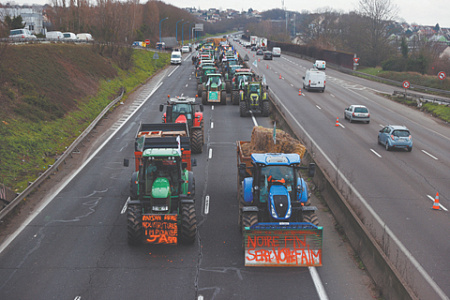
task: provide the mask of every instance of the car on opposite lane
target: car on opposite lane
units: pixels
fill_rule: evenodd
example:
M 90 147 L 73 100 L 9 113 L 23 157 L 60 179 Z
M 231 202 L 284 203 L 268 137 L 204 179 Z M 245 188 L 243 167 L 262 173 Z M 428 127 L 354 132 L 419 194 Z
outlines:
M 388 151 L 392 149 L 401 148 L 405 149 L 409 152 L 412 151 L 413 143 L 411 134 L 408 128 L 404 126 L 396 125 L 388 125 L 379 131 L 378 136 L 378 143 L 385 146 L 385 149 Z
M 351 124 L 354 121 L 360 121 L 368 123 L 370 123 L 370 115 L 369 111 L 366 106 L 360 105 L 350 105 L 349 107 L 345 108 L 344 113 L 344 118 L 349 120 Z
M 266 60 L 273 60 L 273 55 L 271 51 L 265 51 L 263 55 L 263 59 Z

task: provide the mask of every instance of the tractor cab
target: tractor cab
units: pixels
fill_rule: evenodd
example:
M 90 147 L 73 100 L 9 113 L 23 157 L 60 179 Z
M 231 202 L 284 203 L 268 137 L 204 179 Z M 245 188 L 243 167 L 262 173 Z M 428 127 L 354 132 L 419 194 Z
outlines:
M 189 128 L 196 126 L 200 126 L 200 119 L 202 119 L 203 105 L 200 104 L 200 112 L 195 112 L 195 98 L 191 98 L 181 97 L 172 98 L 171 99 L 169 95 L 169 100 L 166 106 L 166 111 L 163 116 L 163 123 L 187 123 Z M 163 112 L 165 104 L 160 104 L 160 111 Z

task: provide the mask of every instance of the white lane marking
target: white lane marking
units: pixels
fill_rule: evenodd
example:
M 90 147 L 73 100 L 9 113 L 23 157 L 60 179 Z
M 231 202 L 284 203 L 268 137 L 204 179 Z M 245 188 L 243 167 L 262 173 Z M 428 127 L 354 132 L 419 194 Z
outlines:
M 316 106 L 320 111 L 321 109 L 321 107 L 317 105 Z
M 211 108 L 211 110 L 214 110 L 214 105 L 212 105 Z
M 212 159 L 212 148 L 209 149 L 209 154 L 208 159 Z
M 332 169 L 336 171 L 339 177 L 342 178 L 345 183 L 351 190 L 378 223 L 384 229 L 386 233 L 400 249 L 410 261 L 412 264 L 424 278 L 434 291 L 443 299 L 448 298 L 444 292 L 411 253 L 403 244 L 397 237 L 394 233 L 369 204 L 367 201 L 359 192 L 341 171 L 334 163 L 330 158 L 321 148 L 312 137 L 298 121 L 294 116 L 280 100 L 276 94 L 272 93 L 276 97 L 278 102 L 283 108 L 291 118 L 302 131 L 305 135 L 311 142 L 315 148 L 325 159 L 331 167 Z
M 212 130 L 214 128 L 214 124 L 215 123 L 211 122 L 211 126 L 210 126 Z
M 175 68 L 174 69 L 167 77 L 169 77 L 181 66 L 178 66 Z
M 424 150 L 421 150 L 421 151 L 432 158 L 436 160 L 438 160 L 438 158 L 436 157 Z
M 188 87 L 188 84 L 186 84 L 185 87 Z
M 130 199 L 130 197 L 128 197 L 121 211 L 121 214 L 124 214 L 126 211 L 127 210 L 128 202 Z
M 209 213 L 209 200 L 210 198 L 208 194 L 205 198 L 205 206 L 204 213 L 207 214 Z
M 323 285 L 315 267 L 308 267 L 311 277 L 312 278 L 317 292 L 320 299 L 323 300 L 327 300 L 329 299 L 327 295 Z
M 439 206 L 444 210 L 447 211 L 449 210 L 445 207 L 439 202 Z M 433 196 L 429 195 L 426 196 L 432 200 L 433 203 L 435 200 L 435 198 Z
M 250 111 L 253 123 L 254 123 L 254 126 L 258 126 L 257 120 L 256 119 L 252 112 Z
M 73 299 L 76 300 L 81 300 L 81 296 L 77 296 Z
M 380 158 L 381 158 L 383 157 L 374 150 L 372 149 L 369 150 L 371 151 L 377 156 Z
M 146 102 L 159 88 L 163 83 L 161 77 L 160 81 L 144 101 L 140 105 L 137 109 L 130 114 L 126 121 L 118 126 L 115 130 L 97 149 L 91 156 L 87 158 L 81 166 L 53 193 L 42 202 L 28 218 L 24 221 L 20 227 L 3 242 L 0 246 L 0 253 L 2 253 L 5 249 L 34 219 L 37 215 L 41 213 L 48 204 L 53 201 L 56 196 L 82 171 L 86 166 L 105 146 L 126 123 Z
M 202 300 L 205 298 L 201 295 L 199 295 L 197 299 L 198 300 Z
M 330 96 L 335 98 L 334 94 L 330 94 Z

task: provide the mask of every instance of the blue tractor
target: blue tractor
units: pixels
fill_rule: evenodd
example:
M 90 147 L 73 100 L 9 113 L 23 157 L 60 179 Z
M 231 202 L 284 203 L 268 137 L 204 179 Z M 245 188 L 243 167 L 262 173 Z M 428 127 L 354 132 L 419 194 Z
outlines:
M 288 154 L 278 153 L 252 153 L 251 160 L 252 167 L 248 168 L 248 163 L 241 161 L 239 166 L 240 198 L 240 215 L 239 222 L 242 229 L 263 222 L 307 222 L 318 226 L 318 219 L 315 213 L 316 207 L 310 205 L 309 196 L 306 182 L 300 175 L 300 169 L 305 168 L 300 166 L 301 159 L 299 155 L 295 153 Z M 314 165 L 309 165 L 310 175 L 314 175 Z

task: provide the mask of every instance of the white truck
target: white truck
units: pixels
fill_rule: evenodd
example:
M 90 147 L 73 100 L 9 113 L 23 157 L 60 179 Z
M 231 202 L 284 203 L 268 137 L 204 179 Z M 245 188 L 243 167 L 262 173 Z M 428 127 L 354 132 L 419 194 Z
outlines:
M 267 49 L 267 38 L 263 38 L 261 37 L 257 39 L 257 46 L 258 48 L 262 48 Z
M 252 46 L 256 46 L 257 44 L 258 37 L 256 36 L 250 36 L 250 45 Z
M 325 70 L 326 68 L 326 61 L 322 60 L 316 60 L 313 66 L 317 69 L 320 70 Z
M 325 72 L 313 68 L 308 70 L 307 69 L 305 76 L 301 78 L 303 78 L 303 89 L 306 89 L 307 91 L 316 90 L 322 92 L 324 92 L 326 83 L 326 76 Z

